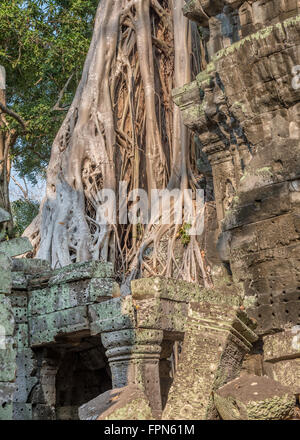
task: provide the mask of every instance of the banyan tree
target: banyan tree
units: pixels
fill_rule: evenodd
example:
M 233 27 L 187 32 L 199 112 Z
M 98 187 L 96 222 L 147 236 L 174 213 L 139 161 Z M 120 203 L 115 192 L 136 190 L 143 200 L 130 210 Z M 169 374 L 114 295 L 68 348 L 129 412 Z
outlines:
M 191 81 L 199 71 L 204 59 L 198 31 L 183 15 L 184 0 L 101 0 L 96 13 L 93 36 L 76 93 L 65 119 L 53 143 L 51 157 L 47 172 L 47 187 L 40 214 L 25 233 L 33 242 L 36 255 L 51 262 L 53 267 L 65 266 L 73 262 L 93 260 L 113 261 L 123 284 L 134 277 L 159 275 L 179 277 L 191 281 L 202 281 L 206 286 L 210 284 L 201 243 L 198 236 L 188 234 L 189 224 L 162 224 L 150 215 L 147 223 L 104 222 L 105 211 L 114 209 L 112 205 L 115 201 L 103 196 L 103 189 L 115 191 L 118 207 L 123 203 L 131 210 L 135 202 L 128 196 L 132 190 L 140 188 L 150 194 L 152 189 L 189 189 L 194 193 L 200 186 L 201 177 L 197 167 L 197 145 L 182 122 L 179 109 L 172 101 L 172 90 Z M 119 182 L 126 182 L 126 190 L 119 201 Z M 171 220 L 175 212 L 173 204 Z

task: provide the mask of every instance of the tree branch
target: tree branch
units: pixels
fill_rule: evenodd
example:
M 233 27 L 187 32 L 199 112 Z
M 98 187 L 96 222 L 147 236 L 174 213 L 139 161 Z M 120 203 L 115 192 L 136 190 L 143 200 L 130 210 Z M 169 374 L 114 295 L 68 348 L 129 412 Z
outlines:
M 56 103 L 52 109 L 52 111 L 64 111 L 68 110 L 69 106 L 64 107 L 60 107 L 60 103 L 68 86 L 74 75 L 74 73 L 73 72 L 62 89 L 59 94 L 59 95 L 58 99 Z
M 2 111 L 3 112 L 12 117 L 22 126 L 25 131 L 26 129 L 26 124 L 20 116 L 13 111 L 9 109 L 4 105 L 0 102 L 0 108 Z
M 26 182 L 24 178 L 23 179 L 25 186 L 26 189 L 23 188 L 21 184 L 17 181 L 13 175 L 11 175 L 11 177 L 14 182 L 19 188 L 22 191 L 24 199 L 27 200 L 29 200 L 28 194 L 28 190 Z

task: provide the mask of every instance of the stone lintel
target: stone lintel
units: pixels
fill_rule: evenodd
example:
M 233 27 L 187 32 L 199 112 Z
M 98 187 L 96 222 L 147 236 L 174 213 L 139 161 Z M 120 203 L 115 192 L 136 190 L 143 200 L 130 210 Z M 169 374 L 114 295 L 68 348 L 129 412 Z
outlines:
M 12 261 L 12 271 L 15 272 L 24 272 L 25 274 L 32 275 L 40 275 L 40 273 L 45 271 L 46 270 L 52 271 L 51 270 L 50 264 L 48 261 L 39 259 L 16 258 L 15 258 L 13 258 Z
M 141 300 L 155 298 L 179 302 L 197 302 L 222 303 L 234 306 L 240 305 L 240 297 L 233 289 L 233 293 L 228 294 L 215 289 L 206 289 L 194 283 L 191 283 L 179 280 L 170 279 L 159 277 L 152 278 L 142 278 L 131 282 L 131 290 L 134 300 Z
M 209 22 L 210 17 L 214 16 L 222 12 L 225 2 L 224 0 L 188 0 L 183 9 L 183 14 L 189 19 L 198 23 L 199 25 L 207 27 Z
M 57 338 L 65 338 L 69 336 L 76 335 L 89 334 L 89 326 L 87 306 L 79 306 L 43 315 L 34 316 L 29 319 L 30 341 L 30 345 L 34 347 L 56 343 Z
M 49 280 L 49 286 L 75 281 L 86 279 L 97 278 L 114 278 L 114 272 L 112 263 L 106 263 L 98 261 L 91 261 L 89 262 L 82 262 L 72 264 L 59 269 L 55 270 Z
M 86 305 L 107 300 L 113 297 L 113 291 L 115 283 L 114 279 L 110 278 L 92 278 L 94 279 L 89 279 L 57 285 L 38 290 L 34 290 L 29 293 L 29 299 L 28 310 L 30 316 L 50 313 L 79 306 Z

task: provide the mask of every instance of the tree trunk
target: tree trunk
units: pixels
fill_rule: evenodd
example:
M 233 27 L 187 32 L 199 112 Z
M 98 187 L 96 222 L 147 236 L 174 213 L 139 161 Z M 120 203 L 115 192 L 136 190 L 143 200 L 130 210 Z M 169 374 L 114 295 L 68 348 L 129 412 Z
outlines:
M 98 260 L 115 260 L 117 269 L 131 278 L 139 275 L 143 263 L 144 252 L 150 245 L 154 250 L 152 259 L 156 260 L 155 249 L 159 240 L 167 231 L 172 235 L 168 243 L 171 249 L 178 233 L 178 225 L 158 226 L 151 219 L 147 226 L 105 223 L 104 209 L 113 210 L 113 199 L 107 202 L 101 193 L 103 188 L 118 192 L 117 182 L 124 181 L 128 182 L 128 191 L 139 187 L 147 190 L 164 188 L 175 189 L 195 188 L 190 161 L 190 137 L 182 122 L 179 109 L 172 103 L 171 90 L 191 81 L 191 25 L 181 12 L 185 0 L 101 0 L 96 15 L 94 31 L 89 51 L 85 63 L 81 80 L 72 104 L 54 142 L 47 174 L 47 192 L 42 206 L 40 218 L 26 232 L 38 250 L 38 257 L 51 261 L 52 267 L 63 266 L 75 261 Z M 184 261 L 203 276 L 203 264 L 197 243 L 192 240 L 186 251 L 188 256 Z M 175 263 L 172 250 L 167 261 L 161 262 L 156 272 L 172 275 L 172 268 Z M 182 275 L 186 279 L 194 279 L 190 270 L 183 266 Z M 40 243 L 36 227 L 40 221 Z M 129 208 L 133 205 L 127 198 L 125 202 Z
M 11 210 L 9 196 L 10 167 L 10 158 L 9 154 L 10 152 L 11 144 L 15 142 L 15 131 L 9 129 L 8 124 L 6 120 L 5 113 L 0 111 L 0 207 L 2 208 L 11 214 Z M 6 78 L 5 71 L 4 67 L 0 66 L 0 103 L 4 106 L 6 106 Z M 12 229 L 12 221 L 2 224 L 2 228 L 9 233 Z

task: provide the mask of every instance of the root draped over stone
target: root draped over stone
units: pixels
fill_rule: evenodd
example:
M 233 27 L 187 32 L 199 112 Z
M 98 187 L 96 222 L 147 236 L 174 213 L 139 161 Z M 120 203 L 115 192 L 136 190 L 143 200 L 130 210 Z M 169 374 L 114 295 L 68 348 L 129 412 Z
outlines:
M 197 54 L 192 54 L 192 46 L 197 52 L 197 45 L 192 44 L 192 25 L 182 14 L 183 0 L 101 0 L 97 9 L 93 37 L 86 59 L 81 80 L 72 104 L 53 144 L 50 162 L 48 167 L 46 196 L 42 204 L 40 215 L 25 233 L 33 242 L 37 256 L 50 262 L 53 267 L 64 266 L 76 261 L 97 260 L 115 260 L 117 269 L 122 276 L 126 291 L 129 281 L 143 273 L 173 276 L 175 270 L 178 277 L 191 281 L 203 281 L 206 286 L 211 285 L 197 237 L 193 236 L 185 248 L 180 268 L 174 254 L 174 248 L 180 229 L 177 224 L 161 225 L 151 217 L 148 225 L 112 224 L 106 221 L 106 211 L 113 212 L 116 199 L 103 197 L 103 189 L 114 191 L 118 200 L 118 182 L 124 181 L 128 184 L 126 198 L 129 210 L 135 203 L 128 200 L 128 194 L 132 189 L 143 188 L 150 194 L 151 189 L 197 189 L 197 173 L 191 138 L 181 119 L 180 109 L 172 103 L 171 90 L 191 81 L 193 74 L 197 73 L 194 59 L 199 59 L 200 47 Z M 161 260 L 157 251 L 160 240 L 168 233 L 168 248 L 165 260 Z M 144 253 L 150 247 L 152 252 L 146 258 Z

